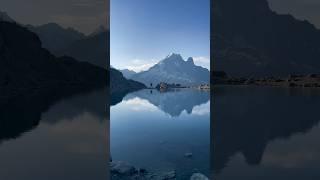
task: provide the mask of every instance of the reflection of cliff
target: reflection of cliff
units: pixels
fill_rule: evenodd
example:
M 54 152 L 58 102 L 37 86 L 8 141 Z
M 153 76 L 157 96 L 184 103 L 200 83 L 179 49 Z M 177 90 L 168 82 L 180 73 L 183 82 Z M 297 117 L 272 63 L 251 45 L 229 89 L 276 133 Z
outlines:
M 190 89 L 186 89 L 180 90 L 179 89 L 172 91 L 160 92 L 156 90 L 143 90 L 132 93 L 125 97 L 125 99 L 130 99 L 137 96 L 137 97 L 148 100 L 151 104 L 155 105 L 163 111 L 175 117 L 180 115 L 185 109 L 187 111 L 186 112 L 190 114 L 195 106 L 203 104 L 209 101 L 210 95 L 208 92 Z
M 126 95 L 128 93 L 124 92 L 116 92 L 118 93 L 113 93 L 110 95 L 111 99 L 110 105 L 112 106 L 117 104 L 121 102 Z
M 106 117 L 104 116 L 105 110 L 105 99 L 91 98 L 98 96 L 95 94 L 88 96 L 84 95 L 84 94 L 92 91 L 92 89 L 70 88 L 64 90 L 60 89 L 43 89 L 35 93 L 17 97 L 13 99 L 5 100 L 0 100 L 0 142 L 7 139 L 16 138 L 20 136 L 25 132 L 29 131 L 38 126 L 42 118 L 44 111 L 48 121 L 53 123 L 60 119 L 73 117 L 85 111 L 94 113 L 96 115 Z M 60 105 L 55 105 L 58 101 Z M 63 99 L 68 97 L 72 99 Z M 76 96 L 74 95 L 81 95 L 82 96 Z
M 214 89 L 214 100 L 211 112 L 213 112 L 212 119 L 211 133 L 212 141 L 211 145 L 212 155 L 212 173 L 217 174 L 224 168 L 228 166 L 228 162 L 231 157 L 238 153 L 242 153 L 249 165 L 258 165 L 261 161 L 267 145 L 272 141 L 276 139 L 289 138 L 293 135 L 299 133 L 306 133 L 319 122 L 318 113 L 318 108 L 320 104 L 320 94 L 310 97 L 315 92 L 305 92 L 305 90 L 266 88 L 241 88 L 222 87 Z

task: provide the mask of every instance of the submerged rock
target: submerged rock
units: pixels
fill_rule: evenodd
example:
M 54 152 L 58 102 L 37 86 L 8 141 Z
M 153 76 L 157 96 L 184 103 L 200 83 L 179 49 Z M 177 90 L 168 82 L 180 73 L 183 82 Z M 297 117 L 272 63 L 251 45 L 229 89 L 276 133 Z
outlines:
M 136 173 L 137 173 L 137 171 L 135 167 L 126 162 L 119 161 L 117 162 L 112 162 L 110 163 L 111 173 L 122 175 L 132 175 Z
M 164 174 L 159 178 L 162 180 L 169 180 L 176 179 L 176 171 L 170 171 Z
M 186 153 L 183 155 L 187 158 L 190 158 L 194 155 L 191 153 Z
M 207 177 L 204 175 L 200 173 L 195 173 L 191 176 L 190 180 L 209 180 L 208 177 Z
M 175 180 L 176 178 L 176 172 L 175 170 L 166 172 L 164 173 L 157 173 L 149 172 L 145 169 L 141 168 L 140 169 L 133 166 L 126 162 L 120 161 L 116 162 L 110 162 L 111 179 L 114 180 Z

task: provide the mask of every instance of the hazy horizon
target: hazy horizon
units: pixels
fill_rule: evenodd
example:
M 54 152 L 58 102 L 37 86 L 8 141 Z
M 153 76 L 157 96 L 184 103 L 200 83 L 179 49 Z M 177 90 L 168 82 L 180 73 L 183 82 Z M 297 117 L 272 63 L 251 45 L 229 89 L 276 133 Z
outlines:
M 54 0 L 56 1 L 48 0 L 1 0 L 0 3 L 0 11 L 5 12 L 13 19 L 19 23 L 24 24 L 28 24 L 37 26 L 49 23 L 56 23 L 65 28 L 72 28 L 76 30 L 85 34 L 89 34 L 95 31 L 99 26 L 104 25 L 107 29 L 109 26 L 108 18 L 109 12 L 109 0 Z

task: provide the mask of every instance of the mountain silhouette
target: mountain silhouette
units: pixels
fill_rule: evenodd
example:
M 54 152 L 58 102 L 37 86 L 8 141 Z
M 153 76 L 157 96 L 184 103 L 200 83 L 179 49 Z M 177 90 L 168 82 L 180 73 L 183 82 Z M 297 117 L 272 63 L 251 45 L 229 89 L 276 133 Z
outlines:
M 277 75 L 286 75 L 296 73 L 320 73 L 320 31 L 313 25 L 307 21 L 298 20 L 290 15 L 280 15 L 270 9 L 267 0 L 244 0 L 240 1 L 234 0 L 215 0 L 212 4 L 211 32 L 212 40 L 212 51 L 214 62 L 214 70 L 221 71 L 226 71 L 228 74 L 236 76 L 254 76 Z
M 122 72 L 123 76 L 128 79 L 130 79 L 134 74 L 135 76 L 136 72 L 128 69 L 124 69 L 119 71 Z
M 184 85 L 197 85 L 207 83 L 209 83 L 210 79 L 210 75 L 209 70 L 200 66 L 195 65 L 193 60 L 190 56 L 187 61 L 184 61 L 181 55 L 173 53 L 146 71 L 140 72 L 132 76 L 131 79 L 141 82 L 149 86 L 151 83 L 155 85 L 161 82 L 172 83 L 176 83 Z
M 80 61 L 88 62 L 103 68 L 107 68 L 108 61 L 106 58 L 109 53 L 109 31 L 104 31 L 100 32 L 97 32 L 97 33 L 75 41 L 71 43 L 64 48 L 59 49 L 59 51 L 55 54 L 58 55 L 65 55 L 70 56 Z
M 28 29 L 37 34 L 39 37 L 42 43 L 43 47 L 50 51 L 52 53 L 56 55 L 56 53 L 60 51 L 60 50 L 68 47 L 73 43 L 78 40 L 82 39 L 86 37 L 85 35 L 72 28 L 64 28 L 59 25 L 55 23 L 50 23 L 38 26 L 27 25 Z
M 65 56 L 57 58 L 48 51 L 42 47 L 41 41 L 37 35 L 26 28 L 15 23 L 5 22 L 0 22 L 0 93 L 2 97 L 14 95 L 43 88 L 46 88 L 58 86 L 76 86 L 99 87 L 106 86 L 107 78 L 107 71 L 103 69 L 85 62 L 80 62 L 70 57 Z

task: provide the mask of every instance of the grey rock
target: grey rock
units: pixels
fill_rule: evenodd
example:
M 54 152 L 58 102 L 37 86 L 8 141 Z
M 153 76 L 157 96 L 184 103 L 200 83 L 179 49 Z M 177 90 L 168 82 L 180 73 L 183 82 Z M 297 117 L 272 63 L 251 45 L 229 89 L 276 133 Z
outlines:
M 194 155 L 191 153 L 186 153 L 183 155 L 187 158 L 190 158 Z
M 176 171 L 170 171 L 166 173 L 165 173 L 161 176 L 161 180 L 171 180 L 176 179 Z
M 110 164 L 111 172 L 116 174 L 125 175 L 132 175 L 136 173 L 137 171 L 135 167 L 126 162 L 119 161 L 117 162 L 111 162 Z
M 190 180 L 209 180 L 208 177 L 207 177 L 204 175 L 200 173 L 195 173 L 191 176 Z

